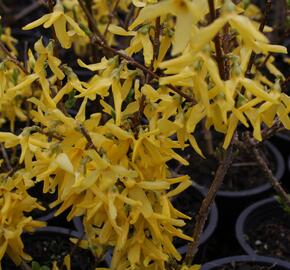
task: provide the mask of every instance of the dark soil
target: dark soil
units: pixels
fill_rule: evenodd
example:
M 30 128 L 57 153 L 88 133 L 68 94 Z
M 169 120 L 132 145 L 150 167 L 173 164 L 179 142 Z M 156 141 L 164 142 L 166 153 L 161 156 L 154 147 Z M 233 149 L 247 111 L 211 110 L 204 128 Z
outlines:
M 263 174 L 257 164 L 251 152 L 249 151 L 240 151 L 236 150 L 234 159 L 231 167 L 225 177 L 221 190 L 228 191 L 241 191 L 255 188 L 264 184 L 267 182 Z M 214 174 L 219 164 L 219 160 L 212 158 L 202 159 L 198 154 L 194 153 L 192 149 L 185 150 L 185 158 L 189 161 L 190 165 L 188 166 L 184 166 L 179 169 L 178 173 L 183 174 L 188 174 L 192 180 L 202 186 L 208 187 L 210 186 L 214 176 Z M 275 172 L 276 168 L 276 164 L 271 161 L 271 155 L 264 146 L 263 148 L 264 152 L 269 165 L 271 169 Z
M 93 270 L 97 267 L 107 267 L 106 262 L 96 262 L 96 260 L 90 251 L 75 247 L 70 241 L 68 236 L 49 233 L 39 233 L 36 235 L 30 235 L 22 238 L 25 246 L 25 252 L 32 256 L 34 261 L 38 262 L 42 266 L 47 266 L 51 269 L 53 261 L 57 261 L 59 269 L 61 269 L 63 258 L 68 254 L 73 254 L 71 257 L 71 270 Z M 4 257 L 2 261 L 2 270 L 17 270 L 21 268 L 15 266 L 11 260 L 7 257 Z
M 32 256 L 34 261 L 37 261 L 41 265 L 45 265 L 51 267 L 53 261 L 57 261 L 60 268 L 64 257 L 68 254 L 74 254 L 71 257 L 72 270 L 88 270 L 95 269 L 96 265 L 96 261 L 94 257 L 90 251 L 79 248 L 76 248 L 74 244 L 70 241 L 68 236 L 59 234 L 47 233 L 38 233 L 35 235 L 29 235 L 28 237 L 24 237 L 23 241 L 25 248 L 25 252 Z M 104 264 L 100 264 L 97 266 L 104 266 Z
M 38 218 L 46 215 L 52 211 L 49 206 L 50 203 L 54 202 L 57 198 L 57 194 L 56 192 L 52 194 L 53 193 L 43 193 L 43 184 L 41 183 L 36 183 L 36 185 L 28 190 L 28 192 L 32 197 L 37 198 L 39 204 L 43 206 L 46 210 L 43 211 L 38 209 L 33 210 L 29 215 L 30 215 L 34 218 Z
M 216 270 L 282 270 L 282 268 L 274 265 L 267 265 L 267 266 L 252 262 L 241 262 L 237 263 L 233 262 L 233 263 L 225 265 L 226 266 L 220 266 L 213 269 Z
M 192 187 L 191 187 L 185 191 L 177 198 L 173 201 L 173 203 L 174 207 L 183 213 L 193 218 L 190 220 L 184 220 L 187 224 L 183 227 L 182 228 L 184 234 L 191 236 L 192 234 L 195 222 L 195 218 L 196 214 L 200 208 L 203 197 L 202 196 L 197 190 Z M 188 241 L 178 238 L 174 239 L 174 244 L 176 247 L 180 247 L 185 245 L 188 244 Z
M 285 212 L 278 216 L 270 216 L 258 225 L 254 227 L 249 231 L 247 235 L 249 244 L 254 248 L 259 255 L 265 255 L 269 256 L 278 257 L 285 260 L 290 261 L 290 214 Z

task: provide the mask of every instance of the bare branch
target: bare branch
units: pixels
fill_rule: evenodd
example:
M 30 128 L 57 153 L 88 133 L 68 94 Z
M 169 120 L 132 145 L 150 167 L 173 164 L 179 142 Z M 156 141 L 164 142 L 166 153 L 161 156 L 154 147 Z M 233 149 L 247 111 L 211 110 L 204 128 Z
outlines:
M 193 259 L 196 254 L 198 250 L 198 246 L 202 232 L 210 210 L 217 193 L 221 186 L 223 182 L 225 176 L 227 172 L 231 165 L 233 158 L 232 143 L 225 152 L 224 157 L 219 166 L 217 170 L 213 181 L 209 189 L 207 194 L 204 199 L 197 215 L 193 233 L 193 241 L 188 246 L 187 252 L 185 258 L 185 264 L 189 266 L 192 264 Z

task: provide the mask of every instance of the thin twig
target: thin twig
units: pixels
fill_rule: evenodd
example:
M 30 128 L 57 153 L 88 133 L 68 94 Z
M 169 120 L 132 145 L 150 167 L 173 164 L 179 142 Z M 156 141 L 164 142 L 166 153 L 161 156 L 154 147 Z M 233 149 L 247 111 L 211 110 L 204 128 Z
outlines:
M 11 8 L 8 8 L 3 2 L 3 0 L 0 0 L 0 9 L 2 9 L 3 13 L 7 13 L 6 14 L 11 12 Z
M 1 152 L 5 162 L 6 166 L 9 171 L 12 171 L 13 170 L 13 166 L 12 168 L 9 158 L 9 157 L 3 144 L 4 143 L 0 143 Z
M 54 132 L 46 131 L 45 131 L 41 129 L 37 131 L 39 132 L 38 133 L 45 135 L 51 138 L 53 138 L 57 140 L 62 141 L 63 139 L 64 138 L 60 135 Z
M 26 262 L 22 261 L 20 265 L 20 268 L 23 270 L 32 270 L 32 269 Z
M 29 73 L 17 58 L 10 53 L 10 52 L 6 47 L 4 43 L 0 40 L 0 47 L 5 54 L 6 54 L 8 58 L 6 59 L 12 62 L 16 65 L 23 71 L 25 75 L 28 75 Z
M 55 42 L 53 49 L 53 53 L 56 58 L 59 58 L 60 54 L 59 49 L 59 44 L 58 40 L 54 27 L 52 29 L 52 35 L 53 39 Z M 54 9 L 54 4 L 53 0 L 48 0 L 48 6 L 51 13 L 53 13 Z M 58 79 L 57 78 L 56 83 L 57 88 L 59 91 L 62 87 L 62 81 Z
M 186 265 L 191 266 L 193 259 L 197 252 L 200 239 L 203 229 L 209 213 L 210 209 L 218 191 L 222 184 L 225 176 L 227 172 L 231 165 L 233 158 L 232 143 L 225 152 L 224 157 L 219 166 L 217 170 L 213 181 L 209 189 L 207 194 L 204 199 L 197 215 L 193 233 L 193 240 L 188 246 L 187 252 L 184 261 Z
M 262 139 L 263 141 L 270 138 L 276 134 L 285 130 L 286 130 L 286 129 L 279 120 L 280 119 L 276 119 L 273 125 L 271 126 L 273 127 L 268 128 L 264 128 L 261 133 L 262 133 Z
M 205 121 L 203 118 L 202 125 L 202 134 L 205 141 L 205 145 L 206 151 L 209 156 L 214 156 L 214 149 L 212 135 L 210 130 L 206 127 Z
M 290 198 L 279 182 L 273 174 L 267 163 L 264 158 L 261 152 L 257 147 L 257 146 L 253 140 L 251 139 L 249 135 L 247 135 L 247 140 L 251 147 L 248 148 L 252 150 L 252 151 L 259 165 L 267 179 L 272 186 L 280 197 L 286 203 L 289 208 L 290 206 Z
M 214 38 L 215 49 L 216 53 L 216 59 L 218 66 L 220 77 L 223 79 L 221 80 L 226 80 L 226 75 L 225 68 L 224 57 L 223 53 L 219 34 L 217 34 Z M 215 20 L 217 16 L 216 17 L 216 12 L 214 0 L 208 0 L 208 2 L 210 13 L 210 18 L 212 24 Z
M 271 9 L 272 1 L 270 0 L 266 0 L 266 3 L 265 8 L 263 13 L 264 15 L 261 23 L 259 27 L 259 31 L 263 33 L 266 22 Z M 254 63 L 256 57 L 256 53 L 253 51 L 252 51 L 245 74 L 246 77 L 250 77 L 251 75 L 251 70 Z
M 97 44 L 113 54 L 119 56 L 124 59 L 129 63 L 136 67 L 137 68 L 141 69 L 144 73 L 148 74 L 148 73 L 154 78 L 158 80 L 161 78 L 155 73 L 146 67 L 135 60 L 131 57 L 125 54 L 124 52 L 120 51 L 117 50 L 107 45 L 100 40 L 98 36 L 94 35 L 90 38 L 92 42 Z M 167 87 L 171 89 L 173 91 L 177 93 L 181 96 L 185 98 L 187 101 L 192 102 L 194 101 L 193 98 L 185 93 L 184 94 L 181 90 L 174 86 L 170 84 L 168 84 Z
M 132 18 L 134 14 L 135 9 L 135 5 L 131 4 L 131 6 L 129 12 L 128 11 L 124 21 L 123 28 L 127 30 L 128 30 L 129 25 Z
M 94 20 L 84 4 L 82 0 L 78 0 L 79 3 L 86 15 L 88 20 L 94 25 L 94 33 L 91 37 L 90 35 L 91 41 L 92 43 L 96 44 L 116 56 L 119 56 L 124 59 L 129 63 L 140 69 L 146 74 L 148 74 L 154 78 L 158 80 L 159 80 L 160 77 L 155 73 L 143 65 L 121 51 L 119 51 L 109 46 L 106 41 L 102 34 L 99 32 L 94 22 Z M 167 85 L 170 89 L 186 99 L 187 101 L 192 102 L 194 101 L 192 97 L 184 93 L 179 89 L 174 86 L 169 84 L 170 85 Z
M 39 0 L 36 0 L 36 1 L 32 3 L 32 4 L 27 7 L 23 9 L 18 13 L 14 16 L 12 18 L 12 22 L 17 22 L 24 17 L 31 13 L 42 5 L 43 5 L 43 2 Z
M 260 68 L 265 66 L 272 55 L 271 51 L 265 58 L 263 62 L 262 62 L 260 66 L 259 64 L 259 68 Z
M 234 163 L 230 166 L 233 167 L 242 167 L 253 166 L 257 166 L 257 163 L 255 162 L 241 162 L 239 163 Z
M 105 29 L 105 30 L 103 35 L 105 39 L 106 38 L 110 24 L 111 24 L 114 17 L 114 15 L 117 9 L 120 2 L 120 0 L 116 0 L 115 4 L 114 5 L 112 10 L 109 15 L 109 19 Z
M 161 25 L 160 21 L 160 17 L 157 17 L 155 21 L 155 32 L 153 42 L 153 58 L 151 62 L 150 69 L 153 73 L 154 67 L 154 61 L 157 60 L 159 52 L 160 42 Z M 148 83 L 151 79 L 151 77 L 149 73 L 147 73 L 146 79 L 146 83 Z
M 88 147 L 94 149 L 97 153 L 99 152 L 95 145 L 94 144 L 91 137 L 90 137 L 89 133 L 86 129 L 81 123 L 79 126 L 80 133 L 81 132 L 83 134 L 86 139 L 88 143 Z
M 99 30 L 94 19 L 94 18 L 83 1 L 84 0 L 78 0 L 78 2 L 80 6 L 83 10 L 88 20 L 90 25 L 92 28 L 93 33 L 99 37 L 104 44 L 107 44 L 107 42 L 105 38 Z
M 230 53 L 231 49 L 230 43 L 231 41 L 230 26 L 228 23 L 223 27 L 224 32 L 222 36 L 222 40 L 224 53 L 224 63 L 225 79 L 226 80 L 230 79 L 230 61 L 228 57 L 225 57 L 226 56 Z
M 24 41 L 24 45 L 23 56 L 23 61 L 25 70 L 28 70 L 28 41 Z
M 281 87 L 281 88 L 283 92 L 287 92 L 288 88 L 287 90 L 287 87 L 290 81 L 290 76 L 289 76 L 282 82 Z

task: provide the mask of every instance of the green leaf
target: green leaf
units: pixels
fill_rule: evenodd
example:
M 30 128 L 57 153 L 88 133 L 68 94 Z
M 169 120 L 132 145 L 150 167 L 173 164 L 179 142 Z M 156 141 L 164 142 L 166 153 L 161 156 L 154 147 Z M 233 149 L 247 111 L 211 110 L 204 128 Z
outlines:
M 75 105 L 76 101 L 75 94 L 76 96 L 76 91 L 74 88 L 69 94 L 69 96 L 66 102 L 65 103 L 65 107 L 66 109 L 70 109 Z
M 42 270 L 49 270 L 51 269 L 47 266 L 43 266 L 39 269 Z
M 134 94 L 134 90 L 132 87 L 129 91 L 129 92 L 125 100 L 126 100 L 127 103 L 131 103 L 133 100 Z
M 116 118 L 116 114 L 115 110 L 111 110 L 111 115 L 115 122 Z
M 32 270 L 39 270 L 40 268 L 40 264 L 38 262 L 34 261 L 32 261 Z
M 251 1 L 249 0 L 243 0 L 244 9 L 248 8 L 249 4 L 250 6 Z
M 16 85 L 18 84 L 18 77 L 20 73 L 18 69 L 14 68 L 16 69 L 13 69 L 12 78 L 13 84 Z
M 277 195 L 278 196 L 275 196 L 276 199 L 286 213 L 290 214 L 290 208 L 283 198 Z M 288 196 L 289 197 L 290 197 L 289 193 Z

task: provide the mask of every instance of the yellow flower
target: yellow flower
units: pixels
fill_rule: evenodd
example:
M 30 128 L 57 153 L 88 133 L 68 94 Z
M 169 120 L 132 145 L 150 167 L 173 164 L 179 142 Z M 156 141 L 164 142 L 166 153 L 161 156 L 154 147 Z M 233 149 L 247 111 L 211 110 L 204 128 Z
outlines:
M 34 69 L 37 74 L 43 74 L 46 61 L 51 70 L 59 80 L 62 80 L 65 76 L 63 72 L 59 67 L 61 63 L 61 61 L 53 55 L 53 45 L 51 41 L 45 48 L 42 42 L 42 39 L 40 39 L 34 44 L 35 50 L 38 54 L 38 58 L 35 64 L 35 68 Z
M 21 238 L 21 234 L 25 231 L 31 232 L 40 227 L 45 226 L 44 222 L 34 220 L 30 217 L 25 216 L 24 212 L 29 212 L 37 208 L 41 210 L 45 210 L 40 205 L 36 203 L 36 199 L 31 197 L 23 187 L 25 187 L 25 182 L 21 175 L 24 172 L 20 172 L 12 178 L 10 177 L 4 181 L 0 182 L 0 258 L 0 262 L 5 253 L 10 257 L 15 264 L 19 265 L 22 260 L 31 260 L 30 256 L 24 253 L 23 249 L 24 247 Z
M 1 40 L 8 48 L 11 51 L 12 55 L 17 56 L 18 53 L 15 47 L 16 43 L 17 45 L 17 40 L 11 36 L 11 28 L 7 27 L 8 28 L 4 28 L 4 33 L 1 34 Z M 2 53 L 4 53 L 3 51 Z
M 134 22 L 130 25 L 129 30 L 131 30 L 142 23 L 150 21 L 156 18 L 167 14 L 171 14 L 175 15 L 177 19 L 175 29 L 175 33 L 173 39 L 173 45 L 172 54 L 175 55 L 183 51 L 187 45 L 190 40 L 191 35 L 190 34 L 192 28 L 208 11 L 208 5 L 206 1 L 200 0 L 193 1 L 185 0 L 165 0 L 153 5 L 149 5 L 141 9 L 140 13 Z M 187 32 L 184 30 L 187 29 Z
M 147 26 L 145 26 L 138 31 L 127 31 L 122 28 L 118 26 L 110 25 L 109 30 L 112 33 L 116 35 L 127 36 L 133 36 L 132 41 L 131 39 L 130 45 L 126 50 L 129 55 L 133 55 L 133 54 L 138 52 L 143 49 L 143 53 L 146 66 L 150 66 L 153 59 L 153 46 L 150 37 L 150 28 Z
M 51 14 L 47 14 L 43 16 L 39 19 L 23 27 L 23 30 L 30 30 L 43 24 L 44 28 L 48 28 L 52 26 L 53 25 L 56 35 L 62 47 L 66 49 L 70 48 L 72 43 L 71 37 L 75 35 L 77 35 L 85 37 L 86 35 L 85 33 L 73 19 L 69 16 L 64 13 L 62 4 L 58 1 L 54 8 L 54 10 Z M 67 31 L 67 23 L 72 29 L 72 31 Z

